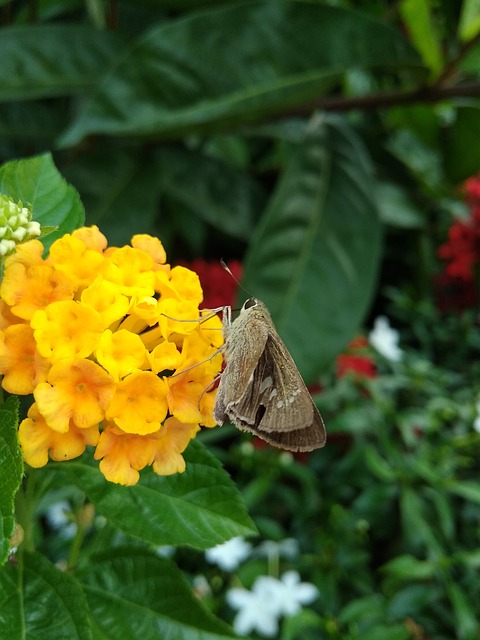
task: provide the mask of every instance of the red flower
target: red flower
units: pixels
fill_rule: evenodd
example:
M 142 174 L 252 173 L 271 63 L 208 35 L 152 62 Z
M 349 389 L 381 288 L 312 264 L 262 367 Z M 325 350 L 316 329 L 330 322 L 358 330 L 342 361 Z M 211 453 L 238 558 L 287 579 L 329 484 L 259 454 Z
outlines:
M 473 206 L 480 203 L 480 176 L 475 176 L 466 180 L 464 184 L 465 192 L 466 190 L 467 199 Z
M 205 308 L 216 308 L 224 306 L 234 306 L 236 293 L 238 285 L 234 278 L 224 270 L 219 261 L 215 261 L 209 262 L 202 258 L 198 258 L 188 263 L 181 263 L 196 272 L 200 279 L 204 295 L 204 299 L 202 305 Z M 238 280 L 241 278 L 242 268 L 241 263 L 237 260 L 232 260 L 228 262 L 229 268 Z
M 449 229 L 447 242 L 440 246 L 437 251 L 438 256 L 446 263 L 443 270 L 436 279 L 437 305 L 441 311 L 459 311 L 475 305 L 478 301 L 478 294 L 475 284 L 476 272 L 480 263 L 480 175 L 467 180 L 464 185 L 467 202 L 471 209 L 469 218 L 464 221 L 455 221 Z
M 352 355 L 346 354 L 340 354 L 337 358 L 336 365 L 338 377 L 343 377 L 349 373 L 353 373 L 363 377 L 371 378 L 376 377 L 376 370 L 375 365 L 371 359 L 365 356 Z
M 478 251 L 479 229 L 475 229 L 472 221 L 468 224 L 461 222 L 456 222 L 450 227 L 448 235 L 448 242 L 438 248 L 438 256 L 448 262 L 445 269 L 446 273 L 452 278 L 457 278 L 469 282 L 473 280 L 473 268 L 478 260 Z
M 347 352 L 337 356 L 336 365 L 337 377 L 341 378 L 350 373 L 352 373 L 360 378 L 372 378 L 377 376 L 376 369 L 374 362 L 368 353 L 368 348 L 369 344 L 367 338 L 363 336 L 358 336 L 349 343 Z

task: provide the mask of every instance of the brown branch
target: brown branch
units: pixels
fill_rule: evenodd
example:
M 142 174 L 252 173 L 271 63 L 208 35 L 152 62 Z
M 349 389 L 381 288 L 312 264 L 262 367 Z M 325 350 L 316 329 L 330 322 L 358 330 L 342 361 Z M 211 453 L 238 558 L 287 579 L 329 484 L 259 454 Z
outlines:
M 295 115 L 305 115 L 311 112 L 312 108 L 327 111 L 369 110 L 388 107 L 421 103 L 432 103 L 457 97 L 475 97 L 480 96 L 480 82 L 465 83 L 449 86 L 427 86 L 411 91 L 393 91 L 352 97 L 330 96 L 320 99 L 309 105 L 305 105 L 298 109 L 290 112 Z
M 443 86 L 458 74 L 458 65 L 467 54 L 480 40 L 480 32 L 472 39 L 462 44 L 457 53 L 452 59 L 447 62 L 442 72 L 435 82 L 435 86 Z

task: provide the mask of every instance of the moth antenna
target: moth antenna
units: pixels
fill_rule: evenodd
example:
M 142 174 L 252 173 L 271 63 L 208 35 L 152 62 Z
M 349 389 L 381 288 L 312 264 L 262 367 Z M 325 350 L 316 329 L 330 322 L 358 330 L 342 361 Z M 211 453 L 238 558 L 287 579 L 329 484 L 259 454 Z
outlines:
M 234 275 L 226 263 L 223 259 L 224 258 L 220 258 L 220 263 L 223 269 L 231 276 L 241 289 L 251 297 L 254 297 L 252 293 L 246 289 Z

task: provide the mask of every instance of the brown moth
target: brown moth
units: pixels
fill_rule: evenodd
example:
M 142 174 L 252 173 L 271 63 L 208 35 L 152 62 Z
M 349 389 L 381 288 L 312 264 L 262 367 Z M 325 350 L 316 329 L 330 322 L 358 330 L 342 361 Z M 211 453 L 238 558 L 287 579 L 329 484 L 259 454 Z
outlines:
M 219 425 L 230 421 L 239 429 L 253 433 L 275 447 L 291 451 L 309 451 L 325 446 L 326 433 L 323 421 L 292 358 L 276 330 L 266 306 L 257 298 L 249 298 L 244 304 L 238 317 L 232 322 L 230 307 L 225 308 L 223 323 L 225 368 L 221 376 L 214 409 L 214 418 Z

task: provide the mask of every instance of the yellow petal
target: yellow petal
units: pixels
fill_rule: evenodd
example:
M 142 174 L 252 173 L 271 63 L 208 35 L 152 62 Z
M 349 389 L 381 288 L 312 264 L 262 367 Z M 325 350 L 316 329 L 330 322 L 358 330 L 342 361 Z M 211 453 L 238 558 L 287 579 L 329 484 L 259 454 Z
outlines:
M 147 352 L 140 337 L 137 335 L 125 330 L 120 330 L 113 333 L 109 330 L 105 330 L 102 335 L 98 346 L 95 352 L 96 357 L 99 363 L 108 371 L 116 382 L 128 375 L 143 368 L 146 362 Z
M 173 417 L 167 419 L 157 436 L 153 466 L 153 471 L 159 475 L 170 475 L 176 473 L 182 473 L 185 469 L 185 462 L 182 455 L 181 455 L 188 445 L 191 439 L 195 437 L 196 433 L 199 429 L 198 425 L 194 424 L 185 424 Z
M 91 355 L 98 344 L 104 327 L 101 317 L 96 311 L 80 302 L 72 301 L 59 301 L 51 304 L 44 310 L 35 311 L 31 321 L 38 350 L 41 355 L 53 362 L 66 358 L 85 358 Z
M 164 382 L 151 372 L 138 372 L 130 375 L 118 383 L 115 393 L 106 412 L 107 419 L 114 422 L 126 433 L 145 435 L 159 430 L 161 424 L 166 416 L 168 407 L 166 397 L 166 388 Z

